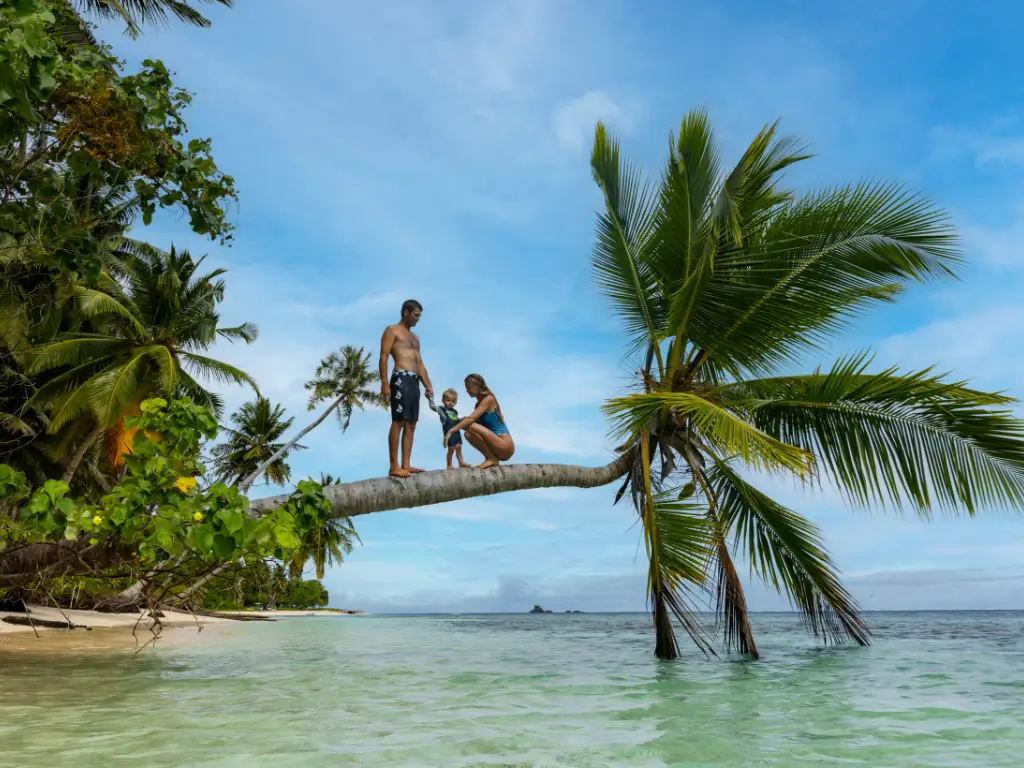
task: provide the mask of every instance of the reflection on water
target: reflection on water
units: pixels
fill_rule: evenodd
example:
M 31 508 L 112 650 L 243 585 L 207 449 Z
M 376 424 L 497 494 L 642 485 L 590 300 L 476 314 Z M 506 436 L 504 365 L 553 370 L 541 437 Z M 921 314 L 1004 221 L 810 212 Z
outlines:
M 708 661 L 694 652 L 675 664 L 653 660 L 648 618 L 639 615 L 360 617 L 297 619 L 268 624 L 231 624 L 228 635 L 208 642 L 160 646 L 133 659 L 131 651 L 0 653 L 0 763 L 19 766 L 100 765 L 130 761 L 139 766 L 822 766 L 1019 766 L 1024 747 L 1024 613 L 944 613 L 871 615 L 877 642 L 872 648 L 816 648 L 792 615 L 761 615 L 755 623 L 764 661 Z

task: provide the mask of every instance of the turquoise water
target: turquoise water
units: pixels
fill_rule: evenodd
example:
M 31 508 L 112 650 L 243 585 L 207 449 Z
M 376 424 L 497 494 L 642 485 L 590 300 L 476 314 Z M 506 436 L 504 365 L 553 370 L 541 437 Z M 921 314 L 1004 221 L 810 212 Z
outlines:
M 1024 764 L 1024 613 L 869 614 L 877 643 L 869 648 L 818 648 L 805 638 L 794 615 L 757 615 L 761 662 L 707 661 L 693 653 L 676 663 L 655 662 L 647 617 L 636 615 L 457 616 L 317 618 L 231 625 L 231 637 L 196 644 L 160 647 L 137 658 L 118 653 L 78 655 L 0 654 L 0 764 L 7 766 L 445 766 L 911 766 L 1019 766 Z

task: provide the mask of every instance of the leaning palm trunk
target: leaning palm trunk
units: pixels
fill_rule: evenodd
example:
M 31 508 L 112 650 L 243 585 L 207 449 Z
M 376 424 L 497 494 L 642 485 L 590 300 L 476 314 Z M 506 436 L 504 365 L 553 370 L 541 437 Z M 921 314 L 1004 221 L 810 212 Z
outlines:
M 104 430 L 102 423 L 98 423 L 83 439 L 67 464 L 62 475 L 61 480 L 66 483 L 70 483 L 83 459 L 88 451 L 96 442 Z
M 212 570 L 195 581 L 188 587 L 180 593 L 174 596 L 174 602 L 179 605 L 183 604 L 194 594 L 209 582 L 233 564 L 232 562 L 226 562 L 219 565 Z
M 247 492 L 249 488 L 263 472 L 281 457 L 287 453 L 297 444 L 299 440 L 318 426 L 333 412 L 340 406 L 345 395 L 341 395 L 335 399 L 327 409 L 310 424 L 300 432 L 291 440 L 279 449 L 269 458 L 260 465 L 249 475 L 239 483 L 238 487 L 243 494 Z
M 606 485 L 623 476 L 631 466 L 631 456 L 623 455 L 603 467 L 591 468 L 572 465 L 546 464 L 527 464 L 505 465 L 485 470 L 453 472 L 442 470 L 421 473 L 406 479 L 378 478 L 324 487 L 323 492 L 332 504 L 334 517 L 351 516 L 391 510 L 412 508 L 513 491 L 555 487 L 593 488 Z M 288 494 L 256 500 L 250 507 L 256 512 L 267 512 L 288 500 Z
M 138 605 L 142 602 L 147 587 L 158 574 L 168 565 L 168 561 L 162 561 L 152 570 L 123 591 L 100 603 L 96 606 L 96 610 L 114 612 Z M 188 555 L 187 551 L 181 554 L 170 564 L 168 568 L 173 569 L 182 563 Z
M 588 488 L 603 486 L 623 476 L 631 465 L 630 457 L 625 455 L 602 467 L 590 468 L 571 465 L 537 464 L 507 465 L 480 471 L 454 473 L 445 470 L 421 473 L 405 479 L 378 478 L 324 487 L 324 494 L 332 503 L 334 517 L 350 516 L 436 504 L 511 491 L 561 486 Z M 174 598 L 181 604 L 232 564 L 224 563 L 197 580 Z M 257 513 L 267 512 L 288 500 L 289 495 L 281 495 L 255 501 L 250 508 Z M 315 422 L 295 438 L 295 442 L 319 423 L 337 406 L 337 401 Z

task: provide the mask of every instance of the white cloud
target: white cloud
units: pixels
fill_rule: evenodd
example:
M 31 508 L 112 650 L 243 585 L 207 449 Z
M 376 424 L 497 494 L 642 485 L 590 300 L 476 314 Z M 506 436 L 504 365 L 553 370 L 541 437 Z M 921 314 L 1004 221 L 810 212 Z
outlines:
M 596 123 L 602 120 L 611 131 L 627 134 L 633 129 L 633 117 L 604 91 L 592 91 L 579 97 L 560 104 L 554 111 L 552 119 L 554 132 L 560 144 L 564 147 L 577 152 L 592 143 Z
M 985 140 L 980 141 L 976 148 L 976 158 L 978 163 L 982 165 L 990 163 L 1006 163 L 1014 165 L 1024 165 L 1024 138 L 1015 137 L 1013 138 L 1005 138 Z
M 951 317 L 931 322 L 911 331 L 886 338 L 878 346 L 880 360 L 898 362 L 901 366 L 922 368 L 935 364 L 940 371 L 951 370 L 955 376 L 977 380 L 980 385 L 1000 386 L 1012 381 L 1018 391 L 1024 383 L 1024 359 L 1009 351 L 1024 349 L 1024 306 L 1016 304 L 987 306 Z
M 981 260 L 994 266 L 1009 267 L 1024 267 L 1024 211 L 1018 211 L 1010 224 L 1001 228 L 974 226 L 965 226 L 961 230 L 968 258 Z

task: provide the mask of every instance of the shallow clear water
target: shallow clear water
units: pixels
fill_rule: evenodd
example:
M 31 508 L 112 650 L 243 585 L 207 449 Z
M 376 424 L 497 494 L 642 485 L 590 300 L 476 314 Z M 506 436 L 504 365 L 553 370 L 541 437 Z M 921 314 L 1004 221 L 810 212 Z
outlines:
M 761 662 L 707 661 L 693 652 L 677 663 L 655 662 L 648 619 L 640 615 L 367 617 L 296 619 L 272 623 L 232 624 L 230 637 L 195 644 L 164 646 L 133 659 L 130 653 L 0 654 L 0 764 L 15 766 L 364 766 L 870 766 L 880 768 L 939 766 L 1021 766 L 1024 762 L 1024 613 L 869 614 L 877 643 L 869 648 L 817 648 L 804 636 L 794 615 L 757 615 Z

